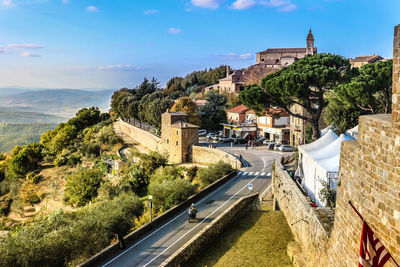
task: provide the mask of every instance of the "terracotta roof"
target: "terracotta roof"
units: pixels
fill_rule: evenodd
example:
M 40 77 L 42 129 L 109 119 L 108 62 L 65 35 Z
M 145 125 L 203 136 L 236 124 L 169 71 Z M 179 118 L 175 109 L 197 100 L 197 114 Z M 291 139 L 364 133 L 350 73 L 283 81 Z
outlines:
M 269 48 L 269 49 L 256 53 L 259 54 L 265 54 L 282 53 L 306 53 L 306 48 Z M 316 46 L 315 48 L 314 46 L 314 52 L 318 51 L 317 50 Z
M 196 106 L 200 107 L 205 105 L 208 101 L 206 100 L 195 100 L 193 101 L 196 105 Z
M 226 112 L 235 113 L 241 113 L 245 112 L 249 110 L 250 109 L 246 107 L 246 106 L 242 104 L 238 106 L 237 106 L 226 111 Z
M 271 107 L 273 108 L 269 108 L 265 113 L 266 116 L 271 116 L 278 115 L 282 117 L 286 117 L 290 116 L 289 113 L 282 108 L 277 108 Z
M 180 128 L 178 129 L 187 128 L 199 128 L 199 126 L 185 122 L 181 121 L 179 121 L 171 125 L 171 128 Z
M 360 56 L 350 60 L 353 62 L 364 62 L 373 63 L 377 61 L 384 59 L 378 55 L 371 55 L 369 56 Z
M 253 110 L 250 110 L 246 111 L 246 114 L 255 114 L 255 111 Z

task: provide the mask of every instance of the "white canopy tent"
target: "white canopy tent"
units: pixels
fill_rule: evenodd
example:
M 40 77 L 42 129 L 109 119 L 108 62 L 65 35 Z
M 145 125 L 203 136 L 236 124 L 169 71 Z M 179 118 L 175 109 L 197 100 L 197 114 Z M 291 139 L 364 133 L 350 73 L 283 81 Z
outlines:
M 302 185 L 312 200 L 320 206 L 324 206 L 319 197 L 319 193 L 322 188 L 321 180 L 329 183 L 332 189 L 337 187 L 337 181 L 340 157 L 341 142 L 348 140 L 355 140 L 351 135 L 343 134 L 339 137 L 330 129 L 326 134 L 314 142 L 303 146 L 299 146 L 299 167 L 302 168 L 304 176 L 302 180 Z
M 325 135 L 328 131 L 333 129 L 333 125 L 330 125 L 325 128 L 321 130 L 320 131 L 321 136 Z
M 355 138 L 356 139 L 358 139 L 358 125 L 353 128 L 346 131 L 346 133 Z

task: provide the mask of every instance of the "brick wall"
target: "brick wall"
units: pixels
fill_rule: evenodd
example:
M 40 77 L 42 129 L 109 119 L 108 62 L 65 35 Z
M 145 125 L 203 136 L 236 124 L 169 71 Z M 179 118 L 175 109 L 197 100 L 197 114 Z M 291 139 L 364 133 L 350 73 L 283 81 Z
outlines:
M 362 223 L 347 201 L 350 200 L 367 222 L 381 242 L 396 260 L 400 262 L 400 119 L 400 32 L 400 24 L 395 28 L 394 49 L 393 84 L 393 113 L 367 116 L 361 116 L 359 120 L 359 132 L 357 141 L 346 141 L 342 143 L 340 161 L 339 182 L 338 187 L 333 230 L 329 238 L 320 237 L 320 230 L 307 227 L 291 227 L 295 237 L 302 245 L 310 259 L 310 266 L 356 266 L 358 262 Z M 284 192 L 294 189 L 287 180 L 289 179 L 285 173 L 280 172 L 277 164 L 275 164 L 274 191 L 279 196 L 277 200 L 282 207 L 289 224 L 298 217 L 295 212 L 291 211 L 289 204 L 301 214 L 310 214 L 310 208 L 300 204 L 298 193 L 287 194 L 285 198 L 278 199 Z M 396 266 L 391 260 L 384 266 Z M 283 183 L 283 187 L 278 184 Z

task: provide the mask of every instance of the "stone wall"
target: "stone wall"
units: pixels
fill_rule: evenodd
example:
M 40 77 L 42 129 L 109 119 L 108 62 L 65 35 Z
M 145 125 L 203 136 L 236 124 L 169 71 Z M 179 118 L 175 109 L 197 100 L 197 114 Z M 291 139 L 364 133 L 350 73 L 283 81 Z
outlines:
M 150 150 L 155 151 L 162 152 L 166 151 L 161 141 L 161 138 L 149 132 L 129 124 L 125 122 L 120 119 L 118 119 L 114 124 L 114 128 L 117 128 L 125 134 Z
M 161 264 L 160 266 L 166 267 L 179 266 L 185 266 L 185 264 L 192 256 L 196 254 L 200 251 L 211 241 L 219 235 L 224 228 L 226 226 L 234 219 L 240 214 L 244 212 L 251 204 L 258 200 L 258 194 L 254 194 L 249 196 L 244 197 L 238 200 L 231 206 L 222 213 L 214 220 L 204 228 L 190 240 Z
M 324 221 L 318 217 L 317 209 L 310 206 L 310 204 L 298 188 L 296 184 L 285 170 L 280 162 L 276 160 L 272 175 L 272 190 L 274 197 L 274 202 L 278 203 L 279 207 L 283 212 L 290 228 L 296 241 L 302 245 L 303 251 L 307 254 L 305 255 L 309 260 L 310 266 L 327 266 L 327 260 L 323 257 L 327 250 L 329 235 L 328 227 L 320 221 Z M 319 208 L 319 211 L 327 209 L 323 209 Z
M 226 163 L 230 164 L 233 168 L 238 169 L 242 167 L 242 163 L 238 160 L 234 160 L 236 159 L 236 157 L 223 151 L 206 147 L 200 146 L 192 146 L 192 159 L 194 163 L 216 163 L 220 161 L 226 162 Z
M 359 117 L 359 132 L 357 141 L 346 141 L 342 143 L 340 161 L 339 179 L 333 229 L 329 238 L 320 235 L 320 230 L 304 226 L 303 228 L 291 226 L 294 235 L 301 244 L 309 258 L 310 266 L 354 266 L 358 264 L 362 222 L 349 204 L 350 200 L 369 225 L 376 236 L 396 260 L 400 263 L 400 24 L 395 29 L 393 65 L 393 114 L 363 116 Z M 297 213 L 309 214 L 310 208 L 299 204 L 299 193 L 293 193 L 294 189 L 285 173 L 280 172 L 280 165 L 275 163 L 274 186 L 276 197 L 290 225 L 298 216 L 290 209 L 295 209 Z M 385 266 L 397 266 L 390 260 Z M 290 189 L 292 193 L 287 193 Z

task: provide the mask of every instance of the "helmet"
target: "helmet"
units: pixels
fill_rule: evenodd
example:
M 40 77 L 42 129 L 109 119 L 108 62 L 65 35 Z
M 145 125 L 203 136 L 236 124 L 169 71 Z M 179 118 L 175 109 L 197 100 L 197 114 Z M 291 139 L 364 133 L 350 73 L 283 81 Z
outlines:
M 191 205 L 191 207 L 194 207 L 195 206 L 193 202 Z

